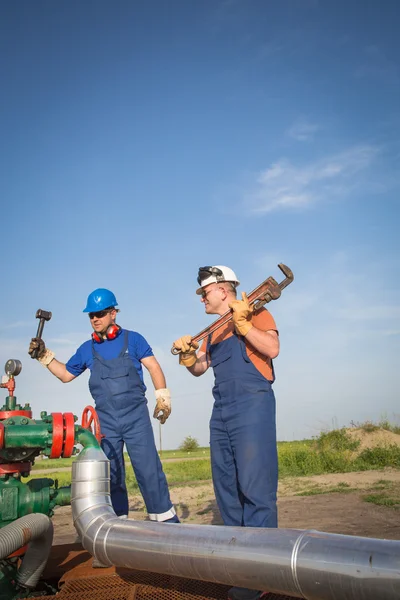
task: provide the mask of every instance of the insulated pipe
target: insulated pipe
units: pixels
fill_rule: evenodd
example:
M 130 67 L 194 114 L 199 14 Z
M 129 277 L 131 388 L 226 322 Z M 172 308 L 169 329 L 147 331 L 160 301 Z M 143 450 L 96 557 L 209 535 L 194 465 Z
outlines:
M 109 462 L 100 448 L 90 447 L 83 450 L 72 466 L 71 502 L 74 524 L 85 548 L 104 566 L 111 565 L 260 590 L 312 600 L 398 600 L 400 596 L 400 541 L 384 540 L 332 534 L 309 530 L 250 528 L 144 522 L 118 519 L 113 511 L 109 490 Z
M 0 559 L 4 559 L 10 554 L 29 543 L 28 548 L 21 565 L 17 573 L 17 581 L 19 585 L 28 588 L 35 588 L 46 565 L 51 550 L 53 538 L 53 525 L 51 520 L 44 514 L 37 513 L 24 516 L 7 525 L 0 530 Z

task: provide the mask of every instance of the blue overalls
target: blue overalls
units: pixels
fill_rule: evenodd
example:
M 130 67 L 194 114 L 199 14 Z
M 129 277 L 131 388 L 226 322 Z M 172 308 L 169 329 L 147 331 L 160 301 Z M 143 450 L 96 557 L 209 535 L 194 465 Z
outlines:
M 276 438 L 275 399 L 270 382 L 260 373 L 247 356 L 246 348 L 242 338 L 235 334 L 225 340 L 216 344 L 211 344 L 211 338 L 208 339 L 207 350 L 215 376 L 215 384 L 213 388 L 214 404 L 210 424 L 211 463 L 214 488 L 217 501 L 224 524 L 230 526 L 277 527 L 277 509 L 276 505 L 278 476 L 278 467 Z
M 102 432 L 105 436 L 102 442 L 102 448 L 110 461 L 111 491 L 111 498 L 114 510 L 117 515 L 128 515 L 129 510 L 125 476 L 125 468 L 123 456 L 123 447 L 125 443 L 149 516 L 150 520 L 160 521 L 179 522 L 171 502 L 167 483 L 155 445 L 153 431 L 151 425 L 143 384 L 132 360 L 126 352 L 128 347 L 128 332 L 126 330 L 123 348 L 117 358 L 105 360 L 97 353 L 92 342 L 93 363 L 89 383 L 89 389 L 95 401 Z

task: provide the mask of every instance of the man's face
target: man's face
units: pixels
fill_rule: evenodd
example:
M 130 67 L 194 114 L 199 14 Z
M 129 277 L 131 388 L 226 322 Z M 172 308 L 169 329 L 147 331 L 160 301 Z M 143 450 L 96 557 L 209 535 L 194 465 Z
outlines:
M 102 311 L 94 312 L 89 313 L 90 322 L 94 331 L 101 334 L 105 332 L 109 326 L 115 323 L 115 319 L 117 313 L 115 309 L 107 309 Z
M 204 287 L 201 296 L 201 302 L 203 302 L 205 307 L 205 312 L 208 314 L 219 314 L 223 300 L 226 295 L 222 294 L 225 290 L 216 283 L 212 283 Z

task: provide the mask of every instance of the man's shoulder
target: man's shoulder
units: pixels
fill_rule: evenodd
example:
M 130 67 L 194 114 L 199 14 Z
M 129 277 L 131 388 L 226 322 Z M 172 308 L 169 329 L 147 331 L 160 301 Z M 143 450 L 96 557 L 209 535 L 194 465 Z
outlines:
M 78 348 L 76 352 L 76 355 L 80 356 L 82 363 L 85 363 L 92 354 L 92 340 L 90 339 L 82 343 Z
M 86 352 L 90 349 L 91 349 L 92 344 L 92 340 L 90 339 L 84 342 L 78 347 L 77 352 Z
M 274 330 L 276 326 L 275 321 L 273 317 L 269 311 L 264 307 L 261 308 L 261 309 L 256 312 L 253 316 L 253 321 L 254 325 L 258 325 L 262 326 L 264 324 L 271 327 Z
M 138 332 L 133 330 L 124 329 L 123 331 L 126 331 L 128 334 L 129 339 L 144 339 L 144 336 Z

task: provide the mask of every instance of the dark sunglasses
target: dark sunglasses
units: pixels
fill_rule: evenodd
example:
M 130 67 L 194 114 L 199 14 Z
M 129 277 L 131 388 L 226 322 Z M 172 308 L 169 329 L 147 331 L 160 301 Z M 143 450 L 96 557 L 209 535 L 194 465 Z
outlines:
M 88 313 L 90 321 L 91 320 L 93 320 L 95 318 L 102 318 L 107 315 L 107 314 L 113 310 L 113 308 L 109 308 L 96 312 L 92 312 Z
M 216 276 L 217 280 L 220 281 L 224 281 L 224 278 L 222 270 L 216 267 L 206 266 L 199 268 L 199 269 L 197 281 L 199 285 L 202 285 L 202 282 L 206 279 L 213 275 Z

